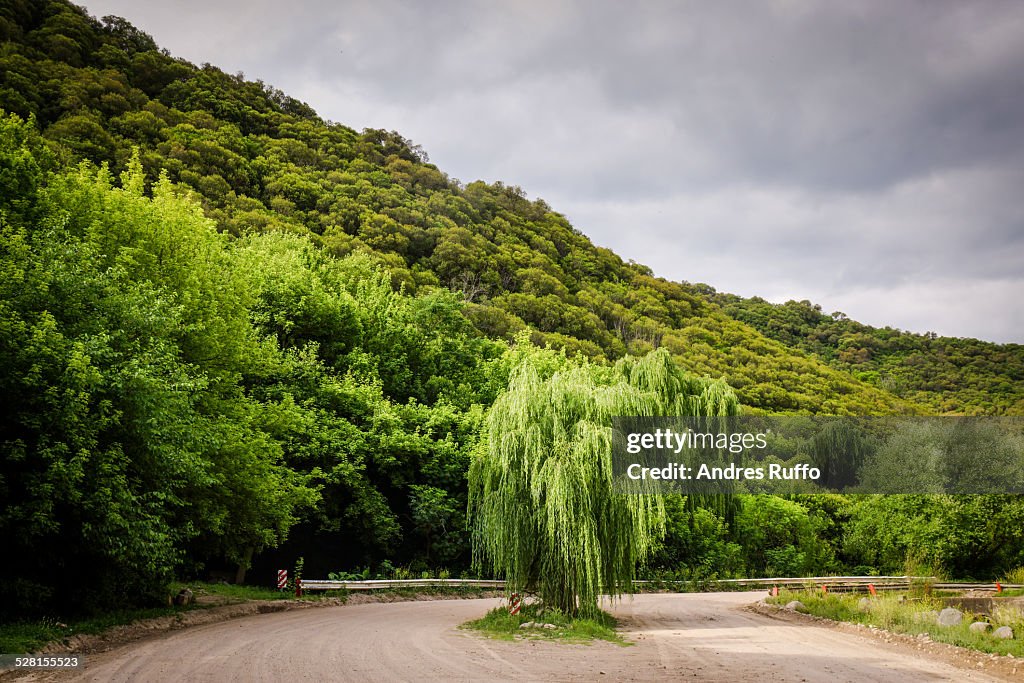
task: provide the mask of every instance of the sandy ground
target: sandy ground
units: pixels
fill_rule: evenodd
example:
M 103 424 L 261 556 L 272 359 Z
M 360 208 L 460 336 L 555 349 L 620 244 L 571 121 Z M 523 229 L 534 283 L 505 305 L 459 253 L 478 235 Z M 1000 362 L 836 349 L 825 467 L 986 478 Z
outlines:
M 623 635 L 635 645 L 625 647 L 607 642 L 577 645 L 531 640 L 512 642 L 487 639 L 456 627 L 501 603 L 497 598 L 351 605 L 250 616 L 173 632 L 86 657 L 88 666 L 76 677 L 60 676 L 60 680 L 103 681 L 494 681 L 498 680 L 621 681 L 685 680 L 694 681 L 797 681 L 813 683 L 852 681 L 1002 681 L 1015 679 L 999 671 L 982 672 L 954 665 L 940 657 L 866 634 L 798 620 L 780 619 L 747 609 L 762 596 L 754 593 L 716 593 L 708 594 L 646 594 L 621 602 L 612 610 L 622 619 Z

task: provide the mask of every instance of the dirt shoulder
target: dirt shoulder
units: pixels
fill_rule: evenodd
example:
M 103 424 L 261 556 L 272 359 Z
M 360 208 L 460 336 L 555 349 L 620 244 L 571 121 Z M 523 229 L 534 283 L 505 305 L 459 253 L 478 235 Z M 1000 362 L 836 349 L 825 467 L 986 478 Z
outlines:
M 798 624 L 812 624 L 819 627 L 868 637 L 878 642 L 881 646 L 911 651 L 923 656 L 937 660 L 962 669 L 983 673 L 1013 681 L 1024 679 L 1024 660 L 1009 655 L 1005 656 L 981 652 L 945 643 L 935 642 L 929 638 L 898 633 L 879 628 L 837 621 L 813 615 L 801 613 L 761 601 L 745 607 L 748 611 L 780 621 Z

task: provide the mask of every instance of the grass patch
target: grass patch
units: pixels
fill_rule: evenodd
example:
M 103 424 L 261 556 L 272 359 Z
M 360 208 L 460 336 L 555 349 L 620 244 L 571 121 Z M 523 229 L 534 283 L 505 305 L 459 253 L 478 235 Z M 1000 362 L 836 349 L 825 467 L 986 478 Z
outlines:
M 665 592 L 678 593 L 746 592 L 763 592 L 769 588 L 770 584 L 739 584 L 727 583 L 714 579 L 675 579 L 653 578 L 633 583 L 633 592 L 637 594 L 642 593 L 661 593 Z
M 178 614 L 195 607 L 157 607 L 151 608 L 117 610 L 88 618 L 70 619 L 64 622 L 56 618 L 46 618 L 35 621 L 23 621 L 0 624 L 0 653 L 9 654 L 23 654 L 37 651 L 50 642 L 64 640 L 76 635 L 85 634 L 97 634 L 114 627 L 140 620 Z
M 385 596 L 390 595 L 403 598 L 413 598 L 420 595 L 457 596 L 468 598 L 484 597 L 492 590 L 471 586 L 453 586 L 441 584 L 434 586 L 392 587 L 369 590 L 351 591 L 346 589 L 305 591 L 300 599 L 313 601 L 328 598 L 336 598 L 345 600 L 354 595 L 370 595 Z M 175 584 L 173 588 L 174 593 L 183 588 L 189 588 L 194 592 L 197 598 L 204 595 L 218 596 L 225 602 L 240 602 L 248 600 L 267 600 L 296 599 L 293 591 L 288 590 L 282 591 L 263 587 L 216 583 L 191 582 L 187 583 Z
M 396 587 L 354 591 L 346 591 L 350 595 L 391 595 L 408 598 L 424 595 L 435 596 L 457 596 L 465 598 L 481 598 L 493 594 L 493 589 L 487 589 L 471 586 L 453 586 L 437 585 L 431 586 Z
M 871 598 L 868 608 L 863 610 L 858 607 L 863 594 L 826 594 L 791 591 L 783 591 L 776 597 L 768 597 L 768 603 L 784 605 L 793 600 L 798 600 L 804 604 L 807 613 L 834 620 L 881 628 L 894 632 L 912 635 L 927 634 L 931 640 L 994 654 L 1024 657 L 1024 615 L 1017 609 L 996 606 L 990 619 L 992 630 L 1000 626 L 1011 626 L 1016 637 L 1011 640 L 997 639 L 990 633 L 976 633 L 969 630 L 970 623 L 984 618 L 966 612 L 960 626 L 944 627 L 932 622 L 929 613 L 941 611 L 945 604 L 935 596 L 921 596 L 887 593 Z
M 505 606 L 492 609 L 482 618 L 464 623 L 460 628 L 479 631 L 490 637 L 506 640 L 513 640 L 517 638 L 554 640 L 573 643 L 589 643 L 595 640 L 603 640 L 625 646 L 631 645 L 616 632 L 617 620 L 607 612 L 601 611 L 596 618 L 572 618 L 557 610 L 550 609 L 544 610 L 540 604 L 524 605 L 519 614 L 511 615 Z M 536 625 L 526 628 L 521 625 L 531 622 Z M 552 624 L 555 628 L 544 628 L 545 624 Z
M 221 583 L 189 582 L 172 584 L 172 595 L 177 593 L 180 589 L 185 588 L 192 590 L 196 599 L 217 604 L 232 604 L 256 600 L 292 600 L 315 601 L 331 598 L 346 600 L 353 592 L 344 589 L 330 590 L 304 591 L 300 598 L 296 598 L 293 590 L 281 590 L 259 586 L 241 585 Z M 209 600 L 210 596 L 216 599 Z
M 1024 566 L 1020 566 L 1010 571 L 1003 577 L 1002 582 L 1010 584 L 1024 584 Z
M 184 588 L 191 589 L 197 599 L 205 595 L 222 597 L 224 603 L 237 602 L 242 602 L 250 600 L 267 600 L 294 599 L 294 591 L 279 590 L 258 586 L 218 583 L 195 582 L 173 584 L 171 588 L 172 595 Z

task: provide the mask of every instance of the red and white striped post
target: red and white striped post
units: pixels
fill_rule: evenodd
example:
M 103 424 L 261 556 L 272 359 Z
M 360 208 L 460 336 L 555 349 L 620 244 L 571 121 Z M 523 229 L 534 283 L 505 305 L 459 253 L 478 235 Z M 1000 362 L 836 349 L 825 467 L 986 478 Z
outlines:
M 288 573 L 286 569 L 280 569 L 277 573 L 277 588 L 280 590 L 284 590 L 287 586 L 287 575 Z
M 517 593 L 513 593 L 509 598 L 508 604 L 508 608 L 510 615 L 515 615 L 519 613 L 521 608 L 522 602 L 521 596 Z

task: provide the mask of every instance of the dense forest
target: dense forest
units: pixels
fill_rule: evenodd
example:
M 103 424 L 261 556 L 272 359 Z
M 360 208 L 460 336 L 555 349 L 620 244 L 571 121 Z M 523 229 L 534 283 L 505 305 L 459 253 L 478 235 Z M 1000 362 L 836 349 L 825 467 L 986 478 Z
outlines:
M 1024 347 L 871 328 L 803 302 L 780 305 L 723 294 L 706 285 L 671 282 L 592 243 L 553 208 L 511 185 L 456 181 L 429 162 L 426 152 L 398 133 L 324 122 L 310 107 L 261 82 L 176 59 L 122 18 L 97 19 L 67 1 L 4 0 L 0 5 L 0 110 L 0 388 L 7 407 L 0 419 L 0 535 L 11 559 L 0 571 L 1 609 L 14 612 L 91 608 L 160 598 L 170 578 L 250 566 L 257 582 L 304 554 L 308 575 L 357 570 L 468 571 L 467 476 L 490 407 L 508 386 L 510 370 L 523 355 L 546 348 L 569 364 L 598 367 L 663 348 L 691 376 L 724 379 L 747 412 L 849 415 L 912 414 L 1024 414 Z M 724 507 L 669 498 L 667 534 L 644 571 L 690 577 L 902 570 L 909 561 L 959 576 L 993 576 L 1024 564 L 1024 502 L 1009 496 L 749 496 Z
M 933 333 L 915 334 L 891 328 L 877 329 L 851 320 L 840 312 L 825 314 L 820 307 L 807 301 L 772 304 L 758 298 L 745 299 L 732 295 L 716 293 L 711 297 L 728 315 L 753 327 L 766 336 L 807 353 L 851 374 L 857 378 L 941 414 L 986 415 L 1024 415 L 1024 397 L 1020 394 L 1024 381 L 1024 355 L 1019 344 L 998 345 L 973 339 L 941 337 Z

